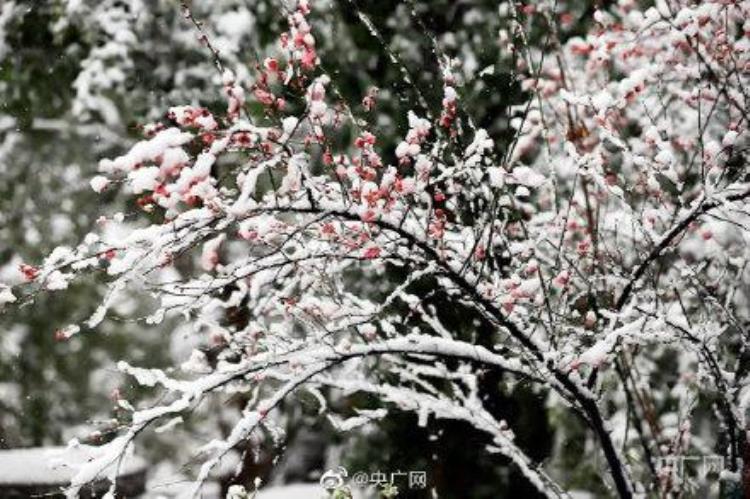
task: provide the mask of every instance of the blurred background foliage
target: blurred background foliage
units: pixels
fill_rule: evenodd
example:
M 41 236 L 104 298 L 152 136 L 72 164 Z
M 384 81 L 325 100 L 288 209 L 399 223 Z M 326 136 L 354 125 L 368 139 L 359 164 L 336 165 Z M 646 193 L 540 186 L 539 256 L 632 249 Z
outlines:
M 97 196 L 87 187 L 99 159 L 116 154 L 138 139 L 138 125 L 162 117 L 169 106 L 183 104 L 223 107 L 220 82 L 209 54 L 174 0 L 20 0 L 0 4 L 0 282 L 18 283 L 20 262 L 37 263 L 58 245 L 76 245 L 92 228 L 101 213 L 130 212 L 135 208 L 115 194 Z M 501 152 L 513 138 L 507 122 L 526 98 L 514 74 L 519 55 L 501 35 L 509 30 L 514 10 L 505 3 L 487 0 L 328 0 L 315 2 L 313 19 L 322 64 L 342 97 L 377 136 L 386 160 L 405 133 L 407 110 L 439 116 L 442 97 L 441 63 L 457 58 L 463 125 L 487 128 Z M 156 328 L 123 317 L 137 317 L 148 297 L 133 296 L 116 307 L 114 315 L 95 331 L 85 331 L 67 342 L 55 342 L 55 329 L 88 316 L 102 295 L 101 278 L 93 276 L 61 294 L 30 296 L 0 311 L 0 448 L 63 444 L 69 438 L 106 438 L 95 431 L 117 426 L 117 410 L 110 396 L 113 390 L 130 390 L 113 367 L 117 359 L 152 368 L 180 362 L 186 333 L 170 324 Z M 312 403 L 286 406 L 288 437 L 283 447 L 267 446 L 240 481 L 260 473 L 266 480 L 311 480 L 327 466 L 343 464 L 353 471 L 425 470 L 430 484 L 444 498 L 536 497 L 505 459 L 485 453 L 481 438 L 459 423 L 433 422 L 420 428 L 412 416 L 395 414 L 378 427 L 356 434 L 337 435 Z M 193 0 L 190 4 L 229 67 L 247 84 L 261 58 L 275 53 L 277 35 L 286 29 L 282 0 Z M 480 388 L 495 413 L 517 431 L 518 444 L 540 463 L 557 455 L 562 482 L 580 480 L 577 470 L 584 450 L 576 445 L 576 424 L 567 423 L 568 432 L 552 432 L 544 393 L 506 383 L 501 372 L 489 372 Z M 237 411 L 232 403 L 206 414 L 170 438 L 155 439 L 151 451 L 154 459 L 177 457 L 176 468 L 189 459 L 177 452 L 182 438 L 207 439 L 202 423 L 222 429 L 226 412 Z M 441 311 L 444 321 L 460 334 L 482 343 L 492 342 L 490 331 L 477 331 L 472 313 L 435 296 L 425 302 Z M 585 26 L 592 3 L 559 1 L 552 17 L 568 15 L 574 20 L 560 36 L 570 36 Z M 545 20 L 520 16 L 530 29 L 531 43 L 542 48 L 551 42 Z M 377 107 L 367 114 L 359 103 L 371 87 L 379 88 Z M 404 490 L 399 497 L 429 497 L 425 491 Z M 403 277 L 394 272 L 386 278 L 397 281 Z M 370 18 L 374 32 L 359 16 Z M 260 113 L 249 98 L 249 111 Z M 404 329 L 408 328 L 408 311 L 404 311 Z

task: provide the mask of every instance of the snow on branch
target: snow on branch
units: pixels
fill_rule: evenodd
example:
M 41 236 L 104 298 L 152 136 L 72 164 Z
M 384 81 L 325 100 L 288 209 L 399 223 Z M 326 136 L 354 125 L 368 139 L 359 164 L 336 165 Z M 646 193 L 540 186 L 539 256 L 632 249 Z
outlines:
M 210 54 L 221 73 L 225 112 L 192 105 L 172 107 L 164 120 L 143 127 L 144 137 L 118 158 L 103 160 L 91 185 L 96 191 L 119 189 L 144 212 L 139 223 L 112 216 L 76 248 L 59 248 L 38 266 L 24 264 L 20 270 L 31 289 L 63 290 L 83 273 L 104 273 L 110 292 L 90 319 L 60 330 L 60 340 L 90 330 L 103 321 L 121 293 L 137 292 L 154 299 L 149 325 L 187 323 L 198 346 L 169 373 L 120 363 L 120 369 L 165 398 L 144 409 L 132 409 L 131 422 L 72 482 L 70 498 L 157 420 L 181 421 L 203 398 L 253 392 L 230 432 L 199 451 L 205 459 L 196 479 L 199 486 L 230 449 L 248 451 L 251 434 L 279 414 L 282 402 L 307 386 L 319 400 L 365 391 L 381 400 L 377 412 L 330 416 L 343 429 L 386 416 L 392 407 L 417 414 L 421 424 L 431 417 L 458 420 L 487 434 L 487 449 L 507 456 L 533 485 L 550 497 L 565 497 L 564 486 L 514 442 L 512 429 L 494 416 L 479 393 L 485 371 L 495 370 L 512 383 L 526 383 L 548 398 L 548 406 L 574 414 L 603 459 L 600 471 L 614 492 L 624 498 L 659 490 L 662 495 L 685 492 L 656 462 L 690 450 L 690 422 L 699 398 L 711 394 L 717 437 L 705 443 L 727 458 L 729 478 L 738 477 L 748 397 L 747 325 L 750 321 L 750 187 L 747 166 L 750 51 L 747 2 L 673 2 L 644 10 L 628 0 L 594 13 L 589 32 L 553 43 L 560 26 L 552 6 L 505 10 L 513 31 L 501 33 L 501 42 L 512 45 L 514 69 L 527 103 L 510 110 L 511 141 L 467 124 L 457 60 L 441 60 L 443 92 L 434 104 L 417 88 L 421 108 L 405 113 L 401 140 L 389 151 L 376 125 L 352 117 L 356 103 L 344 102 L 320 55 L 311 2 L 300 0 L 286 12 L 288 28 L 279 38 L 277 51 L 257 65 L 251 85 L 239 81 L 211 44 Z M 355 13 L 414 88 L 419 85 L 366 12 Z M 676 351 L 683 370 L 671 390 L 653 386 Z M 548 35 L 542 47 L 530 43 L 531 21 L 543 23 Z M 1 286 L 0 303 L 22 300 L 20 288 Z M 369 91 L 362 102 L 372 111 L 376 93 Z M 200 23 L 185 6 L 187 18 L 206 35 Z M 262 119 L 249 111 L 248 102 L 262 111 Z M 632 455 L 644 462 L 643 470 L 631 463 Z

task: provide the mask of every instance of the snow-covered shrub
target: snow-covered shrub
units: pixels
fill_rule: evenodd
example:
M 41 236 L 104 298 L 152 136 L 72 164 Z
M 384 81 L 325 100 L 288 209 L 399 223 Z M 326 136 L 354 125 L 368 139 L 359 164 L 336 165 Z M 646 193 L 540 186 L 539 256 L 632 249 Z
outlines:
M 378 126 L 366 118 L 384 97 L 370 90 L 346 99 L 320 56 L 313 4 L 302 0 L 285 8 L 288 29 L 246 75 L 223 58 L 190 9 L 186 11 L 213 55 L 226 106 L 220 110 L 194 103 L 168 108 L 165 118 L 143 127 L 144 137 L 123 154 L 101 161 L 92 185 L 98 192 L 119 189 L 132 196 L 143 213 L 140 226 L 127 225 L 123 235 L 92 234 L 71 251 L 56 251 L 40 265 L 23 268 L 30 288 L 62 289 L 107 259 L 108 295 L 90 319 L 60 330 L 66 338 L 99 324 L 122 293 L 146 293 L 156 301 L 147 324 L 179 316 L 199 346 L 168 372 L 120 362 L 117 367 L 142 385 L 159 389 L 159 397 L 139 408 L 122 399 L 129 423 L 75 479 L 69 495 L 129 447 L 151 425 L 179 425 L 205 399 L 241 397 L 247 403 L 229 432 L 194 450 L 203 461 L 195 481 L 199 488 L 232 450 L 246 450 L 261 428 L 277 437 L 281 405 L 302 391 L 313 395 L 323 411 L 336 412 L 329 401 L 343 395 L 368 394 L 387 408 L 415 413 L 421 425 L 436 419 L 461 421 L 486 434 L 486 450 L 506 456 L 542 494 L 566 497 L 566 476 L 536 463 L 516 444 L 512 427 L 489 412 L 477 387 L 487 372 L 501 372 L 504 383 L 537 385 L 547 395 L 551 413 L 574 415 L 599 460 L 591 463 L 619 498 L 655 492 L 665 495 L 691 491 L 701 478 L 677 474 L 675 458 L 715 453 L 726 458 L 721 476 L 727 488 L 740 479 L 746 445 L 748 285 L 747 151 L 748 2 L 661 3 L 643 11 L 627 0 L 595 13 L 588 31 L 567 39 L 560 33 L 568 19 L 550 3 L 506 6 L 499 14 L 511 20 L 511 31 L 500 33 L 498 45 L 510 52 L 528 98 L 513 115 L 510 141 L 477 126 L 462 108 L 460 64 L 434 47 L 442 78 L 433 104 L 404 69 L 403 80 L 417 90 L 419 107 L 396 119 L 406 124 L 401 141 L 383 148 Z M 364 409 L 334 420 L 345 427 L 387 417 L 389 412 Z M 356 13 L 377 39 L 382 36 L 364 13 Z M 527 42 L 539 28 L 545 31 L 541 45 Z M 434 307 L 434 296 L 451 304 L 451 311 Z M 107 216 L 102 225 L 116 228 L 123 220 Z M 460 327 L 449 326 L 448 316 L 464 318 Z M 398 53 L 384 43 L 397 65 Z M 599 492 L 601 482 L 583 485 Z

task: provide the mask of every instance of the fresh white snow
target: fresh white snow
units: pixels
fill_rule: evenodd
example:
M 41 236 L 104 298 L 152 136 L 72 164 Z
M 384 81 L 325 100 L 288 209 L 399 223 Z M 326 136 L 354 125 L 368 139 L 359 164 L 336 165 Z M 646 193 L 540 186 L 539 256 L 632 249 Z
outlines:
M 31 448 L 4 450 L 0 450 L 0 486 L 5 485 L 64 485 L 70 482 L 77 468 L 70 464 L 85 462 L 92 457 L 86 446 L 82 446 L 76 449 L 68 449 L 61 447 Z M 120 475 L 127 475 L 139 472 L 146 468 L 146 462 L 141 458 L 134 456 L 123 460 Z M 67 465 L 61 464 L 63 454 Z

